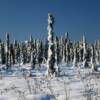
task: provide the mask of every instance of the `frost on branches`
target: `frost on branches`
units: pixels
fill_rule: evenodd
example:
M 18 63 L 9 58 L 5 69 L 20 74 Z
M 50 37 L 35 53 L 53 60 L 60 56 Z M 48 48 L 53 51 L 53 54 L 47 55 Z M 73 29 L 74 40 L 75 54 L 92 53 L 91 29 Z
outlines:
M 9 33 L 6 33 L 6 48 L 5 46 L 6 52 L 6 64 L 7 70 L 10 66 L 10 52 L 9 48 L 10 46 Z
M 38 69 L 38 68 L 42 69 L 41 65 L 44 64 L 48 65 L 47 66 L 47 75 L 51 77 L 52 76 L 57 75 L 59 74 L 60 76 L 61 69 L 60 67 L 62 63 L 66 63 L 66 66 L 73 65 L 73 67 L 77 67 L 81 65 L 81 63 L 83 67 L 91 67 L 93 70 L 97 67 L 95 66 L 100 66 L 100 40 L 96 40 L 95 43 L 88 43 L 88 42 L 85 37 L 85 34 L 80 41 L 72 41 L 70 37 L 69 36 L 68 32 L 64 35 L 60 37 L 56 36 L 55 38 L 54 35 L 53 27 L 54 23 L 54 17 L 50 14 L 48 14 L 48 29 L 47 27 L 48 33 L 48 41 L 47 39 L 43 41 L 44 40 L 34 39 L 31 34 L 30 38 L 25 41 L 20 42 L 15 39 L 11 41 L 10 42 L 10 37 L 9 33 L 6 33 L 6 39 L 3 41 L 4 40 L 0 39 L 0 64 L 3 65 L 1 64 L 5 65 L 4 70 L 13 68 L 14 63 L 15 64 L 19 65 L 20 68 L 21 66 L 29 63 L 31 67 L 32 70 Z
M 47 66 L 47 75 L 51 77 L 55 74 L 55 68 L 54 67 L 55 63 L 55 59 L 54 46 L 54 36 L 53 31 L 54 17 L 50 14 L 48 14 L 48 28 L 47 26 L 48 34 L 48 53 Z

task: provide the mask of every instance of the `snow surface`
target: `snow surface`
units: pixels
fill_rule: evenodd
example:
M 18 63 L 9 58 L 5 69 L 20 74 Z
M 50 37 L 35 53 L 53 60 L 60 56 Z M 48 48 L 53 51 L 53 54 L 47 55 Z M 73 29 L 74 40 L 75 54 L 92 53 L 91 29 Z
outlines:
M 100 79 L 100 73 L 94 72 L 89 68 L 83 68 L 81 64 L 77 67 L 71 65 L 63 64 L 59 65 L 60 71 L 61 69 L 60 75 L 59 77 L 51 78 L 47 78 L 45 74 L 47 69 L 46 70 L 46 65 L 44 64 L 41 65 L 41 68 L 38 67 L 38 64 L 34 70 L 30 71 L 30 65 L 28 64 L 24 65 L 20 65 L 22 66 L 17 65 L 11 66 L 13 67 L 9 70 L 4 70 L 5 65 L 1 65 L 0 76 L 0 100 L 87 100 L 87 99 L 91 100 L 92 97 L 92 100 L 100 100 L 100 85 L 99 87 Z M 31 71 L 33 77 L 29 77 L 30 73 Z

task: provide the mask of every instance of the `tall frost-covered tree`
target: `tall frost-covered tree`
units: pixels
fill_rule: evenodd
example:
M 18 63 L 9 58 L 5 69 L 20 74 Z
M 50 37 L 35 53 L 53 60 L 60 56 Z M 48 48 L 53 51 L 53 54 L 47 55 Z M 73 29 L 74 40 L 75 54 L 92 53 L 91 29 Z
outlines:
M 84 34 L 83 36 L 83 42 L 82 40 L 83 44 L 83 62 L 86 58 L 85 59 L 86 54 L 86 42 Z
M 54 35 L 53 31 L 54 17 L 50 14 L 48 14 L 48 29 L 47 27 L 48 33 L 48 47 L 49 45 L 48 49 L 48 53 L 47 66 L 47 72 L 48 76 L 52 77 L 54 75 L 55 71 L 54 64 L 55 66 L 55 58 L 54 45 Z
M 82 40 L 80 40 L 79 43 L 79 61 L 82 62 L 83 60 L 83 47 Z
M 15 57 L 15 63 L 19 63 L 18 58 L 19 60 L 20 55 L 19 54 L 19 45 L 17 41 L 18 40 L 14 40 L 14 44 L 13 44 L 15 56 L 14 59 Z
M 27 63 L 29 63 L 31 59 L 31 53 L 33 49 L 33 38 L 31 34 L 30 37 L 27 44 L 26 43 L 27 53 Z
M 86 40 L 84 34 L 83 36 L 83 57 L 84 67 L 88 67 L 87 56 L 86 58 L 87 54 L 87 45 Z
M 41 40 L 38 44 L 37 49 L 37 58 L 39 66 L 40 66 L 41 62 L 42 64 L 43 58 L 43 44 Z
M 94 48 L 92 44 L 91 47 L 90 46 L 91 50 L 90 54 L 91 52 L 90 61 L 91 67 L 94 71 L 94 58 L 93 60 L 94 56 Z
M 44 58 L 44 63 L 46 59 L 47 61 L 48 55 L 48 43 L 47 38 L 44 45 L 43 56 L 44 56 L 43 60 Z
M 6 64 L 7 70 L 10 66 L 10 55 L 9 48 L 10 44 L 9 33 L 6 33 Z
M 63 61 L 66 62 L 67 60 L 68 54 L 67 56 L 68 52 L 67 54 L 68 50 L 67 51 L 68 43 L 68 32 L 66 33 L 65 34 L 63 42 Z
M 59 61 L 60 55 L 59 44 L 59 40 L 57 36 L 56 35 L 55 44 L 55 63 L 58 65 L 60 61 L 60 59 Z
M 6 59 L 5 61 L 6 58 L 5 57 L 5 52 L 4 43 L 1 43 L 1 64 L 5 64 Z
M 1 38 L 0 41 L 0 65 L 2 62 L 2 56 L 1 55 L 2 43 Z
M 59 67 L 60 59 L 59 60 L 60 56 L 59 44 L 59 40 L 57 36 L 56 35 L 55 44 L 55 65 L 56 73 L 57 77 L 60 71 Z
M 98 66 L 100 63 L 100 44 L 98 39 L 95 44 L 95 61 Z
M 61 63 L 62 61 L 63 63 L 63 48 L 64 50 L 63 41 L 63 37 L 61 37 L 59 41 L 60 54 L 60 59 L 59 57 Z
M 63 46 L 63 62 L 66 62 L 67 52 L 67 48 L 66 50 L 67 46 L 66 45 L 68 44 L 64 43 Z
M 36 50 L 35 50 L 31 52 L 31 69 L 34 69 L 35 68 L 36 60 Z
M 27 62 L 27 52 L 26 43 L 23 42 L 21 45 L 21 63 L 24 64 Z
M 5 51 L 4 44 L 0 39 L 0 64 L 5 64 Z
M 10 44 L 10 63 L 16 64 L 15 63 L 15 53 L 14 49 L 13 44 Z
M 73 58 L 73 62 L 72 63 L 75 68 L 77 61 L 77 53 L 76 42 L 74 42 L 73 45 L 73 54 L 74 54 Z

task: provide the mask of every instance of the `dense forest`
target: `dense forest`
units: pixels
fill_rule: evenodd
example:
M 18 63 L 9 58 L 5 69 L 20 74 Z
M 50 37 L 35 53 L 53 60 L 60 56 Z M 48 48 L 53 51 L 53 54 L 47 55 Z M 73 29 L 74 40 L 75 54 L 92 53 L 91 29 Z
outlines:
M 86 40 L 85 36 L 84 35 L 80 41 L 74 41 L 74 42 L 70 39 L 68 31 L 64 36 L 63 36 L 59 38 L 56 36 L 54 36 L 53 28 L 54 21 L 54 17 L 50 14 L 48 14 L 48 28 L 47 26 L 48 34 L 48 39 L 47 39 L 44 41 L 37 39 L 33 39 L 32 34 L 30 37 L 27 41 L 19 42 L 16 40 L 13 41 L 15 42 L 10 42 L 10 38 L 9 33 L 6 33 L 6 39 L 4 43 L 0 38 L 0 64 L 6 64 L 6 67 L 7 69 L 11 67 L 11 65 L 16 64 L 23 64 L 30 63 L 32 68 L 33 69 L 34 69 L 36 64 L 39 64 L 40 67 L 41 63 L 47 63 L 48 67 L 52 70 L 52 73 L 56 71 L 55 70 L 53 66 L 58 65 L 63 62 L 67 63 L 68 64 L 72 64 L 76 66 L 77 66 L 79 62 L 84 62 L 84 66 L 87 67 L 93 67 L 94 65 L 98 65 L 100 61 L 100 40 L 95 41 L 95 43 L 88 43 Z

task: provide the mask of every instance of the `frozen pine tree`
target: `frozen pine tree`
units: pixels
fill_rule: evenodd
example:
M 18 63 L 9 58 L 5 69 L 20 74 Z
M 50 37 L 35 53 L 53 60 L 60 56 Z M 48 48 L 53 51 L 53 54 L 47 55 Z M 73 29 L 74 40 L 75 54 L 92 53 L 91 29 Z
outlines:
M 43 57 L 44 62 L 47 60 L 48 56 L 48 42 L 46 38 L 44 46 L 43 55 L 44 59 Z
M 10 44 L 10 63 L 15 64 L 15 52 L 13 44 Z
M 86 52 L 86 42 L 84 34 L 83 37 L 83 42 L 82 40 L 83 44 L 83 62 L 85 60 Z
M 18 40 L 14 40 L 14 45 L 13 43 L 14 48 L 15 58 L 15 64 L 18 63 L 19 63 L 20 51 L 19 45 L 17 41 Z
M 67 43 L 67 36 L 66 32 L 64 37 L 63 44 L 63 62 L 66 62 L 67 52 L 67 45 L 66 47 Z
M 99 64 L 99 52 L 97 48 L 95 51 L 95 61 L 98 66 Z
M 88 65 L 86 57 L 87 53 L 86 40 L 84 34 L 83 36 L 83 42 L 82 40 L 83 44 L 83 63 L 84 67 L 87 67 Z
M 10 53 L 9 48 L 10 44 L 9 33 L 6 33 L 6 64 L 7 70 L 10 66 Z
M 0 64 L 5 64 L 5 51 L 4 44 L 0 39 Z
M 41 40 L 38 44 L 37 49 L 37 60 L 40 67 L 41 62 L 42 64 L 43 58 L 43 44 Z
M 68 53 L 69 40 L 69 36 L 68 32 L 66 33 L 65 34 L 65 35 L 63 39 L 63 60 L 65 63 L 68 59 L 68 55 L 69 51 Z
M 73 60 L 73 67 L 75 67 L 77 62 L 77 52 L 76 54 L 77 50 L 75 42 L 74 44 L 73 47 L 74 45 L 73 50 L 74 55 Z
M 60 56 L 59 44 L 59 40 L 57 36 L 56 35 L 55 44 L 55 63 L 58 65 L 60 62 L 59 57 L 60 59 L 59 55 Z
M 63 37 L 61 37 L 59 41 L 59 46 L 60 50 L 59 48 L 60 52 L 60 58 L 59 56 L 60 62 L 63 62 L 63 47 L 64 49 L 63 42 Z
M 48 29 L 47 27 L 48 33 L 48 47 L 49 45 L 48 49 L 48 53 L 47 66 L 47 75 L 51 77 L 55 74 L 55 70 L 54 66 L 55 62 L 55 58 L 54 45 L 54 35 L 53 31 L 54 17 L 50 14 L 48 14 Z
M 93 45 L 91 45 L 90 49 L 91 47 L 91 52 L 90 61 L 91 67 L 94 71 L 94 59 L 93 61 L 94 52 Z
M 26 43 L 24 41 L 21 45 L 21 64 L 23 64 L 27 63 L 27 50 Z
M 0 41 L 0 64 L 2 64 L 2 56 L 1 55 L 2 43 L 1 38 Z
M 59 40 L 57 36 L 56 35 L 55 44 L 55 64 L 56 74 L 58 75 L 60 70 L 59 68 L 60 58 L 59 60 L 60 56 L 59 44 Z
M 5 52 L 4 43 L 1 43 L 1 64 L 5 64 L 5 58 L 6 60 L 5 56 Z
M 29 42 L 32 43 L 33 43 L 33 38 L 31 34 L 30 37 Z
M 36 50 L 35 50 L 31 52 L 31 69 L 34 69 L 35 68 L 36 60 Z

